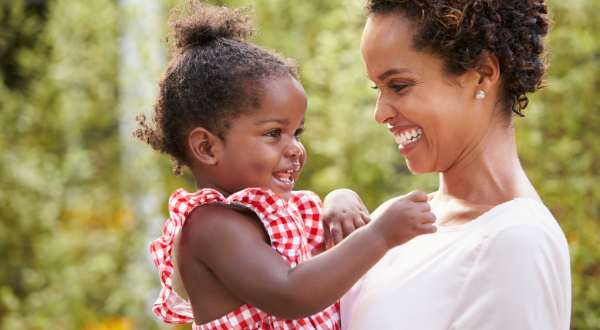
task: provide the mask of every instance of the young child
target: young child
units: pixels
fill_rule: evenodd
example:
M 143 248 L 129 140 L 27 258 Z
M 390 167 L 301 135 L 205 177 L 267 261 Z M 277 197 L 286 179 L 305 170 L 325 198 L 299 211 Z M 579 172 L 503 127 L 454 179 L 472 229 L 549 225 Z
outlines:
M 156 150 L 170 155 L 177 175 L 185 165 L 193 174 L 198 191 L 191 194 L 182 189 L 176 190 L 169 200 L 170 219 L 166 223 L 163 236 L 152 243 L 151 251 L 161 278 L 162 290 L 153 310 L 166 323 L 181 323 L 195 321 L 194 329 L 339 329 L 338 299 L 391 248 L 404 243 L 418 235 L 435 232 L 434 216 L 430 211 L 425 192 L 414 192 L 386 203 L 372 217 L 372 221 L 326 252 L 312 258 L 323 250 L 322 204 L 314 193 L 308 191 L 292 192 L 293 187 L 306 161 L 306 151 L 300 142 L 300 136 L 304 129 L 307 101 L 293 61 L 245 41 L 254 32 L 244 10 L 207 6 L 192 0 L 188 16 L 172 16 L 170 23 L 175 39 L 174 56 L 159 84 L 158 97 L 154 106 L 153 127 L 148 126 L 143 115 L 137 118 L 141 126 L 134 134 Z M 175 251 L 179 273 L 190 303 L 176 294 L 172 287 L 173 265 L 171 255 L 176 236 L 178 241 Z M 336 207 L 337 201 L 347 202 L 347 194 L 334 195 L 329 206 L 336 217 L 345 216 Z

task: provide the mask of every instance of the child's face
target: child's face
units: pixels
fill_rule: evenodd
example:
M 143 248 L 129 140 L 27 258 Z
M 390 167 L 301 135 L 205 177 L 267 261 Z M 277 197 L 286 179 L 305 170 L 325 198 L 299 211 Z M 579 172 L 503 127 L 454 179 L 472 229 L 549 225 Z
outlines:
M 306 160 L 306 151 L 300 141 L 300 135 L 304 128 L 305 114 L 307 106 L 307 98 L 301 85 L 297 80 L 290 78 L 277 78 L 263 83 L 260 107 L 256 109 L 251 110 L 249 114 L 236 118 L 231 122 L 229 131 L 225 138 L 224 152 L 217 161 L 218 173 L 221 177 L 213 181 L 223 183 L 219 188 L 229 193 L 233 193 L 246 188 L 255 187 L 267 188 L 286 200 L 289 200 L 292 189 Z

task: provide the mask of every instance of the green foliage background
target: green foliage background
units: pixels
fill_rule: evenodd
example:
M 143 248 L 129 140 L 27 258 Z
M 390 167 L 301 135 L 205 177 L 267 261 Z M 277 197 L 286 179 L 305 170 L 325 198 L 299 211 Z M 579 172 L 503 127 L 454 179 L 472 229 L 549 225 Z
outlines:
M 177 187 L 193 189 L 191 177 L 173 178 L 168 160 L 157 155 L 139 156 L 140 162 L 123 161 L 132 156 L 119 130 L 123 106 L 123 83 L 118 76 L 122 49 L 119 43 L 128 14 L 116 0 L 50 0 L 46 6 L 32 6 L 18 0 L 0 1 L 0 329 L 152 329 L 160 327 L 148 309 L 159 284 L 147 254 L 148 237 L 159 237 L 161 221 L 142 215 L 132 199 L 144 200 L 149 181 L 160 191 L 159 201 L 145 200 L 163 205 L 161 218 L 165 218 L 167 197 Z M 414 189 L 436 190 L 437 175 L 416 176 L 409 173 L 388 132 L 371 119 L 377 92 L 369 88 L 358 49 L 364 21 L 361 10 L 363 0 L 254 0 L 255 16 L 261 32 L 253 41 L 298 60 L 303 83 L 309 98 L 307 133 L 303 138 L 310 157 L 297 188 L 312 189 L 322 196 L 336 188 L 345 187 L 357 190 L 371 210 L 387 199 Z M 555 23 L 549 42 L 551 53 L 550 86 L 534 95 L 525 119 L 515 118 L 519 154 L 526 172 L 567 235 L 571 251 L 573 279 L 573 329 L 600 329 L 600 146 L 597 135 L 600 128 L 600 35 L 600 0 L 549 0 Z M 175 1 L 158 0 L 163 16 L 156 40 L 166 35 L 166 18 Z M 132 172 L 151 167 L 158 174 L 141 182 L 132 179 Z M 218 1 L 233 6 L 251 3 L 245 0 Z M 158 73 L 165 66 L 158 63 Z

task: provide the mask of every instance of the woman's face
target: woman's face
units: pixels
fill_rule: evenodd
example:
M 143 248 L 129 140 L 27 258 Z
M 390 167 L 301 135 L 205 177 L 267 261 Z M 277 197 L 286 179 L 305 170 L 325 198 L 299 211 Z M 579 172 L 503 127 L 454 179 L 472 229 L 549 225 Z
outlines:
M 481 100 L 474 98 L 478 88 L 479 73 L 471 70 L 459 77 L 450 77 L 443 73 L 443 61 L 432 56 L 415 51 L 412 47 L 413 32 L 409 21 L 399 15 L 382 15 L 369 18 L 362 38 L 361 51 L 367 74 L 379 90 L 379 94 L 374 115 L 376 122 L 387 125 L 394 135 L 401 154 L 406 158 L 409 169 L 416 174 L 447 171 L 473 152 L 481 142 L 490 124 L 490 111 L 484 111 Z

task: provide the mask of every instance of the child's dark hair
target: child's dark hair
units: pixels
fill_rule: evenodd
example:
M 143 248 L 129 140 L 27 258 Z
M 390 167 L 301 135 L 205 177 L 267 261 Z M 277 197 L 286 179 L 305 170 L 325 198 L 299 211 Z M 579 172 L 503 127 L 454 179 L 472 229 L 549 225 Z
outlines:
M 173 37 L 175 41 L 172 50 L 173 57 L 159 83 L 157 98 L 153 106 L 152 127 L 147 124 L 145 115 L 139 114 L 136 119 L 140 126 L 133 133 L 135 137 L 150 145 L 154 149 L 171 157 L 174 174 L 181 175 L 182 167 L 190 164 L 187 148 L 188 135 L 195 127 L 204 127 L 224 140 L 230 120 L 260 106 L 261 85 L 263 80 L 273 77 L 291 77 L 299 79 L 295 60 L 287 59 L 280 54 L 265 49 L 244 40 L 255 34 L 248 8 L 231 9 L 203 4 L 196 0 L 192 0 L 181 10 L 173 10 L 168 24 L 173 31 L 166 38 Z

